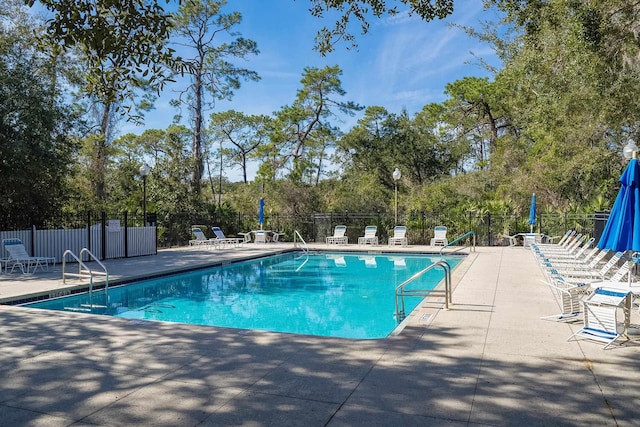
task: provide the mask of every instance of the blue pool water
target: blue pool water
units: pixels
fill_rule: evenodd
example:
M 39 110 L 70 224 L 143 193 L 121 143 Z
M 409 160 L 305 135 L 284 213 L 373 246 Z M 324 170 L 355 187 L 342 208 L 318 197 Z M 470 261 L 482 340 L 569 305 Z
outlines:
M 395 315 L 395 287 L 442 257 L 418 255 L 338 253 L 324 253 L 305 255 L 297 252 L 278 255 L 148 280 L 109 289 L 108 298 L 101 292 L 94 292 L 91 297 L 86 293 L 29 304 L 25 306 L 46 309 L 88 312 L 133 319 L 140 319 L 337 337 L 374 339 L 388 336 L 397 326 Z M 442 269 L 437 268 L 428 272 L 409 286 L 418 289 L 432 289 L 445 277 Z M 422 298 L 412 297 L 405 300 L 407 314 L 414 309 Z M 452 268 L 462 259 L 459 255 L 445 258 Z

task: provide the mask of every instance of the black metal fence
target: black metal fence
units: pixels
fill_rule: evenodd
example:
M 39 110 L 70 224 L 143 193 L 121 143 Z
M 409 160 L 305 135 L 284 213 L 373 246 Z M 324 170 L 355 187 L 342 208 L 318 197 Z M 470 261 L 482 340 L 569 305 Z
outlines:
M 475 232 L 477 244 L 485 246 L 508 245 L 508 240 L 504 236 L 529 232 L 528 215 L 483 213 L 471 212 L 453 213 L 411 212 L 398 217 L 398 223 L 407 226 L 409 243 L 417 245 L 429 243 L 435 226 L 443 225 L 448 227 L 448 236 L 450 241 L 470 231 Z M 282 240 L 292 240 L 296 230 L 309 242 L 324 242 L 326 236 L 332 235 L 334 226 L 342 224 L 347 226 L 347 235 L 350 242 L 357 242 L 358 237 L 364 236 L 364 228 L 368 225 L 377 225 L 380 241 L 385 242 L 392 232 L 395 222 L 393 215 L 380 212 L 366 213 L 339 212 L 329 213 L 314 212 L 297 215 L 266 215 L 262 228 L 283 233 Z M 211 227 L 220 226 L 228 236 L 235 236 L 239 233 L 259 229 L 256 214 L 223 213 L 217 214 L 169 213 L 165 214 L 147 213 L 147 223 L 157 226 L 157 247 L 185 246 L 191 238 L 191 227 L 195 225 L 202 227 L 206 234 L 211 237 Z M 534 231 L 552 236 L 561 236 L 568 228 L 599 238 L 608 216 L 607 212 L 595 212 L 591 214 L 568 213 L 560 214 L 539 213 Z M 125 212 L 90 212 L 82 215 L 63 215 L 37 228 L 77 228 L 104 224 L 111 220 L 119 220 L 123 227 L 141 227 L 144 223 L 143 215 L 135 215 Z
M 509 241 L 504 236 L 531 231 L 527 216 L 469 212 L 460 214 L 446 214 L 426 212 L 414 212 L 398 217 L 398 224 L 407 225 L 410 244 L 428 244 L 433 236 L 433 228 L 438 225 L 448 226 L 448 234 L 450 241 L 472 230 L 476 235 L 476 243 L 483 246 L 508 245 Z M 392 232 L 395 222 L 394 216 L 380 212 L 370 213 L 323 213 L 316 212 L 302 215 L 274 215 L 266 216 L 261 228 L 285 233 L 281 240 L 293 240 L 294 230 L 299 232 L 307 242 L 325 242 L 325 237 L 333 234 L 333 228 L 337 225 L 346 225 L 349 242 L 357 242 L 358 237 L 363 236 L 366 225 L 377 225 L 379 239 L 384 243 Z M 190 227 L 199 224 L 209 236 L 212 225 L 219 226 L 230 236 L 260 228 L 255 214 L 247 215 L 239 214 L 235 217 L 221 218 L 214 215 L 173 214 L 158 218 L 159 246 L 185 246 L 191 238 Z M 569 228 L 599 238 L 609 213 L 578 214 L 567 213 L 565 214 L 540 214 L 533 231 L 553 236 L 562 236 Z

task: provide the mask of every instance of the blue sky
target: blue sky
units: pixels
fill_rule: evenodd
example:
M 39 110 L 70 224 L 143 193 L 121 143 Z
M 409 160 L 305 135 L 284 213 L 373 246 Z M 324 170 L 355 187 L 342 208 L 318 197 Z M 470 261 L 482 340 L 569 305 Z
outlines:
M 321 67 L 338 64 L 343 71 L 342 86 L 346 93 L 343 99 L 367 106 L 379 105 L 394 113 L 398 113 L 405 109 L 411 114 L 418 112 L 425 104 L 443 101 L 445 85 L 466 76 L 490 76 L 479 64 L 478 57 L 494 65 L 500 63 L 489 46 L 469 37 L 460 29 L 451 27 L 449 23 L 475 26 L 482 20 L 496 20 L 496 14 L 482 10 L 482 2 L 477 0 L 456 1 L 454 14 L 443 21 L 426 22 L 406 14 L 370 21 L 369 33 L 361 36 L 359 26 L 352 26 L 352 32 L 357 34 L 358 48 L 348 50 L 349 44 L 338 44 L 333 52 L 324 57 L 313 49 L 315 33 L 324 25 L 331 27 L 335 21 L 329 17 L 322 20 L 312 17 L 308 10 L 309 2 L 305 0 L 229 0 L 225 12 L 236 10 L 242 13 L 242 24 L 236 27 L 243 37 L 257 41 L 260 54 L 236 64 L 257 72 L 261 77 L 260 82 L 244 82 L 231 101 L 217 101 L 215 108 L 217 112 L 233 109 L 248 114 L 271 114 L 294 101 L 305 66 Z M 144 128 L 123 125 L 120 131 L 140 133 L 145 129 L 156 128 L 165 129 L 176 112 L 168 102 L 177 96 L 169 87 L 156 103 L 156 108 L 148 114 Z M 355 123 L 361 115 L 345 120 L 341 125 L 345 131 Z M 237 179 L 233 171 L 226 171 L 233 182 Z

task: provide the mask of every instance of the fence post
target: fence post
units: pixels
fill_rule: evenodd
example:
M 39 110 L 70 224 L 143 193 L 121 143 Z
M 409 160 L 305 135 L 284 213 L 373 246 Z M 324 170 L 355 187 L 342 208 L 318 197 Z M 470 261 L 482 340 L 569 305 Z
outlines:
M 35 224 L 32 224 L 31 231 L 31 252 L 32 252 L 31 256 L 35 256 L 35 236 L 36 228 Z
M 491 228 L 491 214 L 489 211 L 487 214 L 487 245 L 489 246 L 493 246 L 493 242 Z
M 101 215 L 101 241 L 102 239 L 101 246 L 101 260 L 105 260 L 106 258 L 106 246 L 107 248 L 106 241 L 106 212 L 102 210 Z
M 124 220 L 124 254 L 125 258 L 129 258 L 128 251 L 128 241 L 129 243 L 128 234 L 128 212 L 124 210 L 123 214 Z
M 87 248 L 92 251 L 91 238 L 91 211 L 87 211 L 87 221 L 86 225 L 87 229 Z

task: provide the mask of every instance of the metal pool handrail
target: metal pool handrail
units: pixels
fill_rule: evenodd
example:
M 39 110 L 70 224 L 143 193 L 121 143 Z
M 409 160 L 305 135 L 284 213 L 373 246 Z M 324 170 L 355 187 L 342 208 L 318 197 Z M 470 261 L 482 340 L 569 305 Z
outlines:
M 78 277 L 76 278 L 82 279 L 88 272 L 89 278 L 89 296 L 92 297 L 93 285 L 93 279 L 96 274 L 105 276 L 105 294 L 108 294 L 108 287 L 109 275 L 107 270 L 103 263 L 100 262 L 87 248 L 83 248 L 80 252 L 79 256 L 76 256 L 71 250 L 67 250 L 63 253 L 62 260 L 62 276 L 63 284 L 66 284 L 66 276 Z M 74 273 L 66 272 L 66 255 L 68 255 L 75 259 L 78 264 L 78 274 Z M 80 259 L 85 253 L 103 269 L 103 271 L 95 271 L 90 268 Z
M 451 265 L 446 261 L 442 259 L 415 274 L 396 287 L 395 296 L 396 318 L 400 321 L 406 318 L 404 298 L 406 296 L 421 296 L 425 297 L 435 293 L 438 294 L 444 294 L 445 298 L 445 309 L 449 309 L 449 304 L 452 304 L 451 285 Z M 427 290 L 415 289 L 405 289 L 406 285 L 407 285 L 420 277 L 425 273 L 437 267 L 439 267 L 443 269 L 445 273 L 445 287 L 444 291 L 440 289 L 431 289 Z
M 471 251 L 475 252 L 476 242 L 476 235 L 474 231 L 470 231 L 450 242 L 446 245 L 442 247 L 440 251 L 440 255 L 443 255 L 443 250 L 448 247 L 466 238 L 467 237 L 472 236 L 471 243 L 471 245 L 466 246 L 462 246 L 456 249 L 449 253 L 454 253 L 459 251 L 467 247 L 468 247 L 472 250 Z
M 294 246 L 297 247 L 297 242 L 296 235 L 302 243 L 303 244 L 302 248 L 305 253 L 309 253 L 309 249 L 307 244 L 303 238 L 297 230 L 294 230 Z

